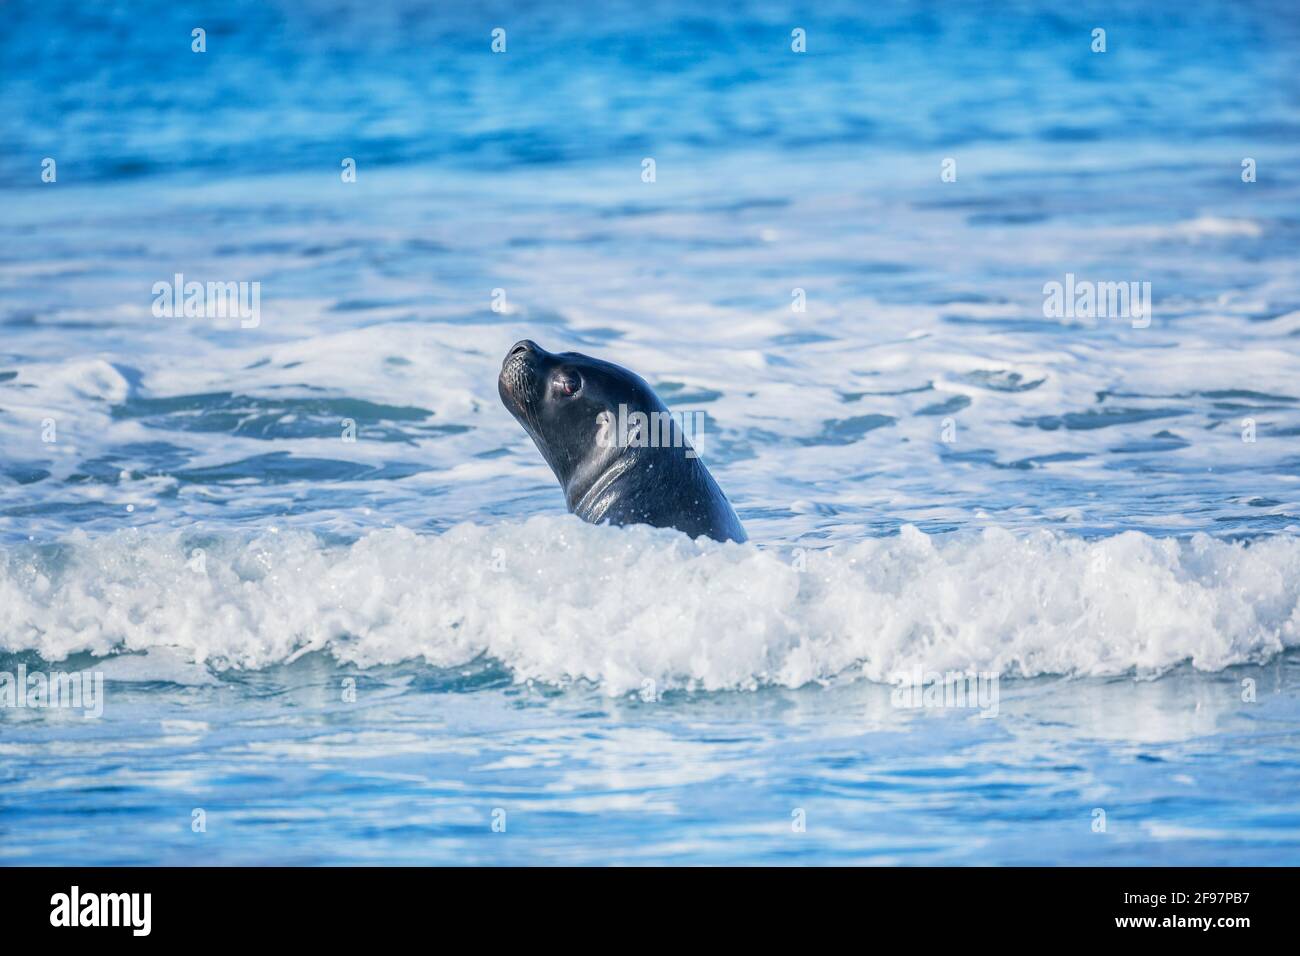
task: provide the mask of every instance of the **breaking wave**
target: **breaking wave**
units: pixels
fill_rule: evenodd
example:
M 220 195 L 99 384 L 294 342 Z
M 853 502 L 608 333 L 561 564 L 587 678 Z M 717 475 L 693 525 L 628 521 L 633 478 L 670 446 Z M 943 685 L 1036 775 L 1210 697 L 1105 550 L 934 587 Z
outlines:
M 901 535 L 810 551 L 693 541 L 672 531 L 588 526 L 570 517 L 539 517 L 520 523 L 457 526 L 438 536 L 391 528 L 370 533 L 351 544 L 332 544 L 301 530 L 205 540 L 178 532 L 123 531 L 95 538 L 77 532 L 56 545 L 21 545 L 0 550 L 0 650 L 36 652 L 47 660 L 165 648 L 167 658 L 218 670 L 263 668 L 319 650 L 359 667 L 415 660 L 446 668 L 486 656 L 502 663 L 518 681 L 594 682 L 611 695 L 643 690 L 649 680 L 659 689 L 723 690 L 806 684 L 861 676 L 881 682 L 902 671 L 972 670 L 1003 675 L 1156 676 L 1184 661 L 1207 671 L 1263 660 L 1300 643 L 1300 539 L 1279 536 L 1242 544 L 1201 536 L 1159 539 L 1133 531 L 1094 541 L 1048 531 L 1021 535 L 998 529 L 933 538 L 908 525 Z

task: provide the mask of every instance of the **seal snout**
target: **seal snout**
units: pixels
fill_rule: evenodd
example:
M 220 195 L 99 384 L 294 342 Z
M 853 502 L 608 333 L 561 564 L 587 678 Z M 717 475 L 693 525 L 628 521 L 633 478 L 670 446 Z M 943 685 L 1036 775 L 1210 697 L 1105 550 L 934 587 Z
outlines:
M 507 355 L 506 360 L 508 361 L 518 355 L 538 352 L 539 348 L 531 339 L 525 339 L 517 342 L 512 346 Z
M 526 339 L 518 341 L 510 348 L 503 361 L 499 379 L 499 391 L 508 408 L 515 412 L 528 408 L 533 402 L 532 390 L 537 374 L 537 361 L 544 351 L 531 340 Z

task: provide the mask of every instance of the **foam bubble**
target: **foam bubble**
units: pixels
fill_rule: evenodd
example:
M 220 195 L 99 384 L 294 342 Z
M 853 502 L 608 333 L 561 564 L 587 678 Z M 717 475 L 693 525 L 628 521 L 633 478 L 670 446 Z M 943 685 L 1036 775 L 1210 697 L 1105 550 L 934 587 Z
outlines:
M 1198 535 L 1189 539 L 1155 538 L 1134 531 L 1093 541 L 1053 532 L 1015 534 L 1001 529 L 933 538 L 908 525 L 898 537 L 870 539 L 806 553 L 690 540 L 672 531 L 588 526 L 572 518 L 538 517 L 519 524 L 460 525 L 440 535 L 420 535 L 404 529 L 373 531 L 350 545 L 327 545 L 309 532 L 285 532 L 196 544 L 179 533 L 124 531 L 96 538 L 76 533 L 57 546 L 19 546 L 0 551 L 0 649 L 37 652 L 46 659 L 164 647 L 214 669 L 266 667 L 318 649 L 360 666 L 411 661 L 453 667 L 485 654 L 502 662 L 518 681 L 592 681 L 611 694 L 680 688 L 711 690 L 789 686 L 861 676 L 882 682 L 903 671 L 973 670 L 1004 675 L 1157 675 L 1184 661 L 1208 671 L 1267 658 L 1300 642 L 1300 540 L 1281 536 L 1244 545 Z

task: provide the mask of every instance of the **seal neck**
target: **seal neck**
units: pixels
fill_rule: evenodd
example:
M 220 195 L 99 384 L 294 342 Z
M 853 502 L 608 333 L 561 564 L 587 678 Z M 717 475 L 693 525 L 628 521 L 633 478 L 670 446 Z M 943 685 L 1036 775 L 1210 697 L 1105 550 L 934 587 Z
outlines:
M 587 520 L 600 520 L 597 511 L 600 500 L 622 476 L 632 469 L 636 463 L 636 456 L 626 449 L 619 457 L 595 477 L 590 483 L 580 484 L 576 482 L 566 491 L 566 497 L 570 512 L 583 517 Z

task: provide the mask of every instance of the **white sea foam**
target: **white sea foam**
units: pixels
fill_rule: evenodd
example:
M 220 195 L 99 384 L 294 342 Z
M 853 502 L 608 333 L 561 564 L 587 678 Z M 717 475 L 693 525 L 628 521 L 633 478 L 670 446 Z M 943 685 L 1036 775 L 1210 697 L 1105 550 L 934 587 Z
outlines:
M 460 525 L 441 535 L 420 535 L 404 529 L 374 531 L 351 545 L 325 545 L 308 532 L 282 532 L 206 545 L 200 560 L 181 534 L 126 532 L 95 538 L 76 533 L 55 550 L 17 546 L 0 553 L 0 649 L 36 651 L 51 661 L 86 650 L 97 655 L 161 647 L 214 669 L 267 667 L 318 649 L 360 666 L 411 661 L 451 667 L 485 655 L 503 662 L 518 681 L 593 681 L 612 695 L 646 688 L 745 689 L 862 676 L 882 682 L 898 671 L 971 669 L 1011 676 L 1049 674 L 1154 676 L 1182 662 L 1210 671 L 1270 657 L 1300 643 L 1300 540 L 1279 536 L 1243 546 L 1206 537 L 1160 539 L 1133 532 L 1094 541 L 1048 532 L 1020 535 L 997 529 L 945 538 L 928 536 L 909 526 L 897 537 L 871 539 L 805 554 L 687 539 L 676 532 L 587 526 L 572 518 L 538 517 L 519 524 Z
M 990 513 L 1006 528 L 1287 533 L 1297 530 L 1295 435 L 1300 424 L 1297 280 L 1287 258 L 1289 195 L 1243 206 L 1241 188 L 1210 196 L 1195 181 L 1196 212 L 1170 219 L 1167 172 L 1132 172 L 1132 195 L 1146 197 L 1115 220 L 1085 212 L 1105 204 L 1104 178 L 1069 179 L 1026 206 L 980 176 L 962 180 L 961 202 L 939 201 L 910 153 L 864 166 L 857 151 L 828 148 L 796 167 L 751 155 L 701 157 L 690 175 L 661 176 L 651 206 L 617 163 L 578 178 L 559 166 L 490 176 L 419 167 L 363 176 L 355 219 L 323 219 L 315 175 L 288 175 L 164 192 L 171 205 L 197 203 L 228 222 L 262 221 L 268 194 L 284 205 L 271 243 L 196 230 L 183 212 L 140 221 L 140 204 L 161 201 L 154 182 L 97 186 L 95 203 L 62 189 L 15 200 L 14 222 L 48 236 L 20 275 L 0 270 L 15 317 L 0 370 L 0 540 L 52 540 L 75 526 L 101 534 L 123 526 L 245 528 L 266 520 L 352 536 L 391 522 L 420 527 L 527 517 L 563 504 L 548 468 L 496 395 L 496 376 L 509 343 L 528 336 L 552 351 L 574 349 L 623 364 L 655 384 L 674 413 L 708 412 L 702 455 L 756 540 L 791 545 L 808 538 L 845 544 L 909 521 L 927 529 L 981 526 Z M 257 329 L 220 328 L 207 321 L 153 316 L 151 284 L 174 274 L 175 263 L 102 249 L 57 284 L 33 284 L 51 250 L 82 250 L 91 234 L 162 250 L 197 243 L 186 268 L 195 274 L 266 281 L 263 321 Z M 1152 281 L 1154 308 L 1150 328 L 1107 319 L 1043 321 L 1041 288 L 1069 272 L 1089 281 Z M 1019 181 L 1060 174 L 1058 149 L 1032 159 L 1020 149 L 966 159 Z M 1079 145 L 1079 169 L 1112 169 L 1113 149 Z M 669 273 L 645 275 L 646 249 L 673 265 Z M 506 311 L 492 312 L 490 291 L 509 286 Z M 468 220 L 459 197 L 484 197 Z M 1218 160 L 1210 153 L 1187 158 L 1190 170 Z M 401 268 L 372 275 L 390 256 Z M 360 440 L 343 438 L 350 419 Z

